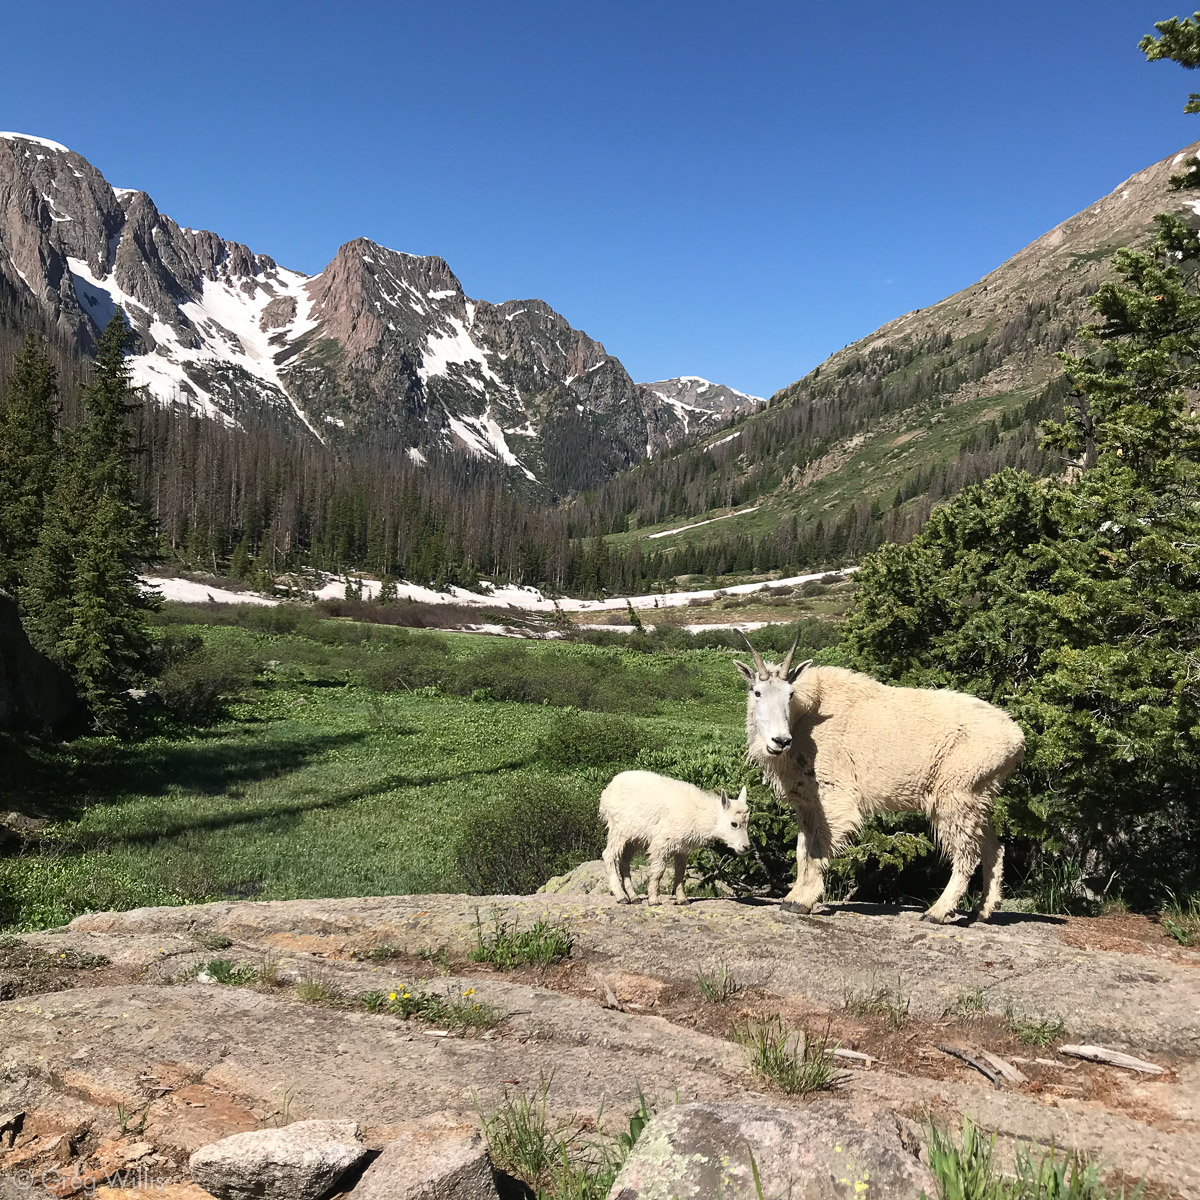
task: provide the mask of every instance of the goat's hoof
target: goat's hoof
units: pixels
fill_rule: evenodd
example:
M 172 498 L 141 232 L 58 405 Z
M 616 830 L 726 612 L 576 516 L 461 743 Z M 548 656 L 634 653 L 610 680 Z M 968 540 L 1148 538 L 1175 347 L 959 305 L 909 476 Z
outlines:
M 627 905 L 631 903 L 631 900 L 626 896 L 617 897 L 617 903 Z
M 783 900 L 780 905 L 780 911 L 783 913 L 799 915 L 809 915 L 812 910 L 811 906 L 800 902 L 788 900 Z
M 941 925 L 946 923 L 947 917 L 935 913 L 931 911 L 927 911 L 921 914 L 920 920 L 932 924 Z

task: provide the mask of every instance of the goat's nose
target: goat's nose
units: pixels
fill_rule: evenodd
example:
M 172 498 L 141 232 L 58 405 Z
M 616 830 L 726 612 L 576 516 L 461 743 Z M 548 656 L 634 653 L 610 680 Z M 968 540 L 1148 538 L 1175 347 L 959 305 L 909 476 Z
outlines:
M 785 749 L 790 745 L 792 738 L 789 736 L 782 737 L 776 736 L 772 738 L 773 743 L 781 749 Z

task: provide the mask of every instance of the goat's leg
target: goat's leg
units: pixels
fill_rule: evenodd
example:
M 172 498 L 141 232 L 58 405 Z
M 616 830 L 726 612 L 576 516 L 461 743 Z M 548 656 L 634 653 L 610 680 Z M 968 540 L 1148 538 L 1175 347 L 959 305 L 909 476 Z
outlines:
M 683 905 L 688 902 L 685 890 L 685 880 L 688 856 L 686 850 L 674 854 L 674 883 L 673 890 L 676 903 Z
M 984 828 L 981 849 L 981 902 L 974 916 L 982 920 L 988 920 L 999 903 L 1001 897 L 1004 853 L 1004 848 L 995 832 L 989 825 Z
M 781 908 L 784 912 L 808 914 L 824 893 L 824 872 L 828 861 L 829 851 L 820 807 L 815 801 L 796 806 L 798 828 L 797 845 L 797 875 L 796 882 L 783 901 Z
M 611 893 L 617 898 L 620 903 L 629 903 L 629 898 L 625 892 L 622 869 L 623 861 L 626 850 L 626 844 L 618 837 L 610 835 L 602 857 L 607 870 L 609 884 Z
M 981 859 L 985 825 L 983 820 L 976 821 L 962 818 L 938 820 L 935 812 L 935 832 L 951 863 L 951 877 L 940 897 L 922 916 L 923 920 L 939 924 L 945 923 L 957 909 L 967 891 L 972 876 Z M 952 797 L 944 806 L 965 814 L 978 809 L 974 796 Z
M 647 896 L 648 905 L 655 906 L 661 903 L 659 892 L 662 879 L 665 872 L 667 855 L 664 847 L 658 844 L 652 843 L 649 848 L 649 872 Z
M 622 885 L 629 902 L 636 903 L 640 898 L 633 883 L 631 876 L 631 866 L 635 848 L 634 843 L 627 843 L 622 850 L 619 867 Z

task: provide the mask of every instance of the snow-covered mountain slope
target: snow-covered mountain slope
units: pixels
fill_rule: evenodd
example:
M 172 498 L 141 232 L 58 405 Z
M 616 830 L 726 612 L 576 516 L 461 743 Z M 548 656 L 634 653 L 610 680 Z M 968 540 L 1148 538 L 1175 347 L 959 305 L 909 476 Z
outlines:
M 462 452 L 509 467 L 516 478 L 539 481 L 556 493 L 587 486 L 736 412 L 739 394 L 698 380 L 673 380 L 648 388 L 635 384 L 619 361 L 539 299 L 492 304 L 468 298 L 448 265 L 439 257 L 406 255 L 361 238 L 344 244 L 324 271 L 309 277 L 213 233 L 181 227 L 137 189 L 113 188 L 86 159 L 55 142 L 16 133 L 0 134 L 0 276 L 14 295 L 35 301 L 46 319 L 86 351 L 119 305 L 137 334 L 130 358 L 134 379 L 162 403 L 238 426 L 267 421 L 309 432 L 332 446 L 362 443 L 421 462 L 437 454 Z
M 640 384 L 643 388 L 676 413 L 683 426 L 684 436 L 707 433 L 734 416 L 757 409 L 767 402 L 764 398 L 750 395 L 727 386 L 715 383 L 697 376 L 683 376 L 675 378 Z

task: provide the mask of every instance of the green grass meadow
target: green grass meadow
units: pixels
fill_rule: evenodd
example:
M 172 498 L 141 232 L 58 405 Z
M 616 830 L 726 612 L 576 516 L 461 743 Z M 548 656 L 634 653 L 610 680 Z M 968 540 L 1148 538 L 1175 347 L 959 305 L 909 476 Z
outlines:
M 749 777 L 743 759 L 744 689 L 725 650 L 638 651 L 621 647 L 511 640 L 311 620 L 295 631 L 191 623 L 187 609 L 167 613 L 173 632 L 202 636 L 208 652 L 251 665 L 255 681 L 218 721 L 188 728 L 160 717 L 142 740 L 82 739 L 66 747 L 9 741 L 8 808 L 51 820 L 15 852 L 0 853 L 0 928 L 30 929 L 61 924 L 86 911 L 233 898 L 280 899 L 466 890 L 532 890 L 550 874 L 597 854 L 603 843 L 595 808 L 603 786 L 615 771 L 641 765 L 710 786 L 738 786 Z

